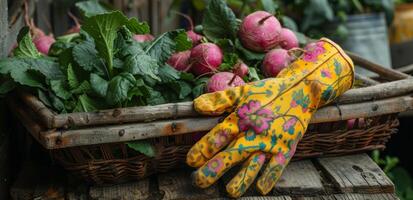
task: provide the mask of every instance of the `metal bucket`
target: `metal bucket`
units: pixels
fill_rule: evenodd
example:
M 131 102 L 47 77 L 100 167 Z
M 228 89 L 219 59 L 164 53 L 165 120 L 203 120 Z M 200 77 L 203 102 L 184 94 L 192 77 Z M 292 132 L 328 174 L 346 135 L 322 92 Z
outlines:
M 349 16 L 346 25 L 349 31 L 349 33 L 346 39 L 337 41 L 344 49 L 355 53 L 371 61 L 381 65 L 387 68 L 391 68 L 391 59 L 385 15 L 382 13 L 375 14 L 371 14 L 353 15 Z M 365 75 L 370 76 L 375 74 L 359 67 L 356 67 L 356 72 Z

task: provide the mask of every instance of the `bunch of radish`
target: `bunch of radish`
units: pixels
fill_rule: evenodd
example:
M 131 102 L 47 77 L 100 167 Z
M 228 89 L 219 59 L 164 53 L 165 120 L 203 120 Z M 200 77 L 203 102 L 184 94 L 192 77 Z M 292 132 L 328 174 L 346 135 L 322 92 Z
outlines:
M 294 59 L 293 52 L 299 45 L 298 40 L 294 32 L 286 28 L 283 28 L 277 18 L 270 13 L 263 11 L 257 11 L 245 17 L 242 22 L 239 29 L 238 36 L 243 46 L 249 50 L 259 53 L 265 53 L 265 57 L 262 61 L 262 71 L 265 77 L 276 77 L 280 71 L 289 65 Z M 206 87 L 206 92 L 212 92 L 224 90 L 230 87 L 237 86 L 245 84 L 242 78 L 249 74 L 249 68 L 241 59 L 236 63 L 230 72 L 220 72 L 219 68 L 223 60 L 223 52 L 218 45 L 210 42 L 201 43 L 203 36 L 198 34 L 193 31 L 193 27 L 192 20 L 185 15 L 180 14 L 190 21 L 190 29 L 187 31 L 188 37 L 192 39 L 194 47 L 190 50 L 176 53 L 168 60 L 168 64 L 180 71 L 188 71 L 198 76 L 212 75 Z
M 282 27 L 276 17 L 270 13 L 263 11 L 257 11 L 247 16 L 242 22 L 239 33 L 240 40 L 245 47 L 253 51 L 260 52 L 266 52 L 263 62 L 262 67 L 263 72 L 266 77 L 275 77 L 282 69 L 286 67 L 294 60 L 291 51 L 292 51 L 299 46 L 298 40 L 295 34 L 290 30 Z

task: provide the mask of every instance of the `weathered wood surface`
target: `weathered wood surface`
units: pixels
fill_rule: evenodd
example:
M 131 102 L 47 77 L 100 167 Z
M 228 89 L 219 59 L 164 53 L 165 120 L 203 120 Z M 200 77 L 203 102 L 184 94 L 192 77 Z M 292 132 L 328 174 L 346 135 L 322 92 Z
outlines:
M 193 102 L 172 103 L 155 106 L 147 106 L 123 108 L 111 109 L 94 112 L 86 112 L 63 114 L 56 115 L 34 96 L 26 94 L 20 94 L 20 98 L 31 108 L 33 112 L 37 113 L 39 117 L 39 121 L 46 127 L 50 128 L 71 127 L 80 127 L 84 126 L 116 124 L 132 122 L 145 122 L 166 119 L 189 117 L 196 117 L 200 116 L 193 108 Z M 367 103 L 372 103 L 365 101 L 378 100 L 408 94 L 413 92 L 413 79 L 406 79 L 372 86 L 363 88 L 353 89 L 348 91 L 338 98 L 336 102 L 342 104 L 349 104 L 362 102 Z M 331 115 L 321 121 L 317 121 L 317 115 L 313 119 L 313 123 L 321 122 L 330 119 Z M 331 109 L 335 106 L 328 106 L 321 109 Z M 338 119 L 339 116 L 336 112 L 334 119 Z M 323 116 L 318 117 L 323 118 Z
M 385 78 L 389 80 L 398 80 L 402 79 L 411 78 L 411 76 L 403 73 L 402 72 L 387 68 L 385 68 L 375 63 L 365 59 L 355 54 L 350 52 L 346 52 L 356 65 L 358 65 L 361 67 L 376 73 L 380 75 L 380 77 Z
M 322 194 L 326 192 L 324 187 L 322 183 L 322 179 L 318 171 L 310 160 L 304 160 L 302 161 L 297 161 L 290 163 L 282 175 L 277 184 L 274 190 L 274 194 L 283 195 L 293 195 L 318 194 Z
M 292 198 L 288 196 L 259 196 L 257 197 L 245 197 L 237 198 L 240 200 L 292 200 Z M 233 198 L 229 198 L 221 197 L 223 198 L 210 199 L 213 200 L 230 200 Z
M 86 145 L 128 141 L 175 135 L 210 130 L 223 118 L 217 117 L 203 118 L 197 118 L 181 119 L 143 123 L 139 123 L 120 125 L 116 125 L 92 128 L 88 128 L 71 130 L 52 130 L 45 132 L 38 132 L 30 130 L 33 136 L 37 138 L 44 147 L 50 149 Z M 319 109 L 312 118 L 311 123 L 316 123 L 336 121 L 364 117 L 364 118 L 387 114 L 402 112 L 413 108 L 413 97 L 399 97 L 384 100 L 355 104 L 349 104 L 337 106 L 330 106 Z M 13 108 L 17 113 L 26 111 L 21 111 L 21 107 L 15 106 Z M 33 127 L 39 127 L 36 123 Z
M 149 199 L 151 191 L 150 192 L 149 183 L 149 179 L 145 179 L 140 181 L 132 183 L 122 184 L 110 186 L 97 187 L 91 187 L 89 192 L 89 196 L 93 199 L 102 200 L 109 199 L 136 200 L 144 200 Z
M 394 193 L 395 189 L 393 184 L 391 181 L 384 173 L 375 162 L 371 160 L 368 156 L 364 154 L 356 155 L 338 157 L 328 158 L 321 158 L 317 159 L 322 169 L 326 171 L 328 176 L 332 181 L 342 192 L 367 193 Z
M 163 200 L 175 199 L 188 200 L 209 199 L 216 198 L 220 196 L 218 188 L 216 184 L 206 189 L 202 189 L 195 187 L 192 183 L 190 179 L 191 172 L 189 168 L 188 170 L 181 170 L 177 172 L 173 173 L 169 173 L 163 174 L 158 175 L 158 183 L 160 192 L 163 193 Z
M 407 79 L 403 80 L 397 81 L 392 82 L 384 83 L 368 87 L 350 90 L 345 93 L 336 100 L 336 102 L 341 103 L 354 103 L 354 101 L 362 102 L 372 100 L 381 99 L 408 94 L 413 92 L 413 79 Z
M 300 200 L 398 200 L 399 198 L 394 194 L 336 194 L 334 195 L 329 195 L 314 197 L 308 197 L 300 198 Z
M 356 73 L 355 75 L 355 79 L 358 80 L 359 80 L 369 85 L 374 85 L 379 84 L 381 83 L 377 81 L 370 78 Z
M 207 189 L 198 189 L 193 186 L 190 177 L 190 173 L 194 170 L 189 168 L 175 170 L 162 174 L 158 174 L 149 178 L 134 182 L 113 185 L 97 186 L 81 189 L 82 193 L 70 191 L 69 187 L 77 187 L 78 182 L 70 182 L 60 181 L 58 183 L 66 185 L 66 187 L 61 187 L 57 184 L 56 180 L 67 180 L 64 176 L 71 176 L 70 174 L 62 173 L 46 173 L 54 170 L 47 165 L 38 166 L 32 165 L 27 165 L 15 183 L 12 191 L 13 197 L 19 196 L 17 199 L 31 199 L 29 198 L 20 198 L 25 196 L 33 197 L 36 193 L 38 197 L 45 199 L 53 197 L 57 199 L 63 199 L 61 194 L 66 194 L 66 199 L 85 199 L 108 200 L 118 199 L 127 200 L 137 200 L 141 199 L 150 200 L 190 200 L 194 199 L 198 200 L 205 199 L 224 200 L 231 199 L 226 197 L 225 185 L 226 181 L 221 178 L 218 183 Z M 326 158 L 300 161 L 290 163 L 276 187 L 275 192 L 271 193 L 266 196 L 261 196 L 257 193 L 249 193 L 238 199 L 247 200 L 290 200 L 294 199 L 301 200 L 371 200 L 375 199 L 382 200 L 393 200 L 397 199 L 394 193 L 390 191 L 376 189 L 384 185 L 393 185 L 390 181 L 380 186 L 375 184 L 363 185 L 364 189 L 360 191 L 360 184 L 344 185 L 346 184 L 337 184 L 337 179 L 331 177 L 338 175 L 342 179 L 352 183 L 356 183 L 360 182 L 360 170 L 352 164 L 347 164 L 353 162 L 357 162 L 358 167 L 366 172 L 369 172 L 377 174 L 381 173 L 385 176 L 381 169 L 376 166 L 371 165 L 372 160 L 365 154 L 330 158 Z M 341 172 L 346 171 L 346 173 L 339 174 L 329 170 L 324 166 L 328 159 L 333 160 L 332 162 L 337 165 L 341 165 L 338 170 Z M 371 176 L 366 173 L 365 177 Z M 349 187 L 354 187 L 350 191 Z M 325 187 L 320 190 L 319 187 Z

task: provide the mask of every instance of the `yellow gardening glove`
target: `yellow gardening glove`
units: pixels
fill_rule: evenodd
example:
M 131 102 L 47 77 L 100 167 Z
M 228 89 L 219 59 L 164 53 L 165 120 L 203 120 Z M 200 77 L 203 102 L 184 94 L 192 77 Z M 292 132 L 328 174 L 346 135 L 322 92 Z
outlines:
M 286 166 L 294 154 L 297 144 L 304 134 L 312 116 L 318 108 L 332 101 L 352 87 L 354 76 L 353 63 L 340 47 L 331 41 L 324 38 L 317 42 L 307 45 L 304 55 L 282 71 L 277 78 L 272 78 L 218 92 L 205 94 L 194 100 L 194 107 L 201 114 L 219 115 L 225 112 L 231 112 L 224 121 L 215 127 L 191 148 L 187 155 L 187 162 L 191 167 L 200 167 L 193 175 L 194 181 L 199 187 L 204 188 L 213 184 L 229 169 L 242 161 L 246 160 L 238 174 L 227 184 L 226 189 L 230 196 L 237 197 L 242 195 L 255 179 L 266 159 L 271 159 L 257 182 L 257 189 L 264 195 L 271 191 Z

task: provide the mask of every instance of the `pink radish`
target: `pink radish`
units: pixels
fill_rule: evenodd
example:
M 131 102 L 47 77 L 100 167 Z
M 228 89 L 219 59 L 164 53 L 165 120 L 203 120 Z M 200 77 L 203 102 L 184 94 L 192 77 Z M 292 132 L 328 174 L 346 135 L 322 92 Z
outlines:
M 52 36 L 46 35 L 45 36 L 41 36 L 36 38 L 37 39 L 33 39 L 33 41 L 38 51 L 43 54 L 47 55 L 51 46 L 55 41 L 55 40 Z
M 136 42 L 141 42 L 152 41 L 154 38 L 154 36 L 150 34 L 137 34 L 133 36 L 134 40 L 138 41 Z
M 263 61 L 263 69 L 262 67 L 265 76 L 268 77 L 276 77 L 281 70 L 287 67 L 290 63 L 292 59 L 287 50 L 283 49 L 273 49 L 266 54 Z
M 298 48 L 299 46 L 298 40 L 294 32 L 286 28 L 282 28 L 281 34 L 280 37 L 280 43 L 279 45 L 284 49 L 288 50 L 294 48 Z
M 193 46 L 198 45 L 201 41 L 203 37 L 202 35 L 198 34 L 193 31 L 194 29 L 193 20 L 188 15 L 178 12 L 174 12 L 177 14 L 183 17 L 188 21 L 190 26 L 189 27 L 188 32 L 187 30 L 187 35 L 192 41 Z
M 247 48 L 254 51 L 259 52 L 266 52 L 277 46 L 279 42 L 282 27 L 276 17 L 275 17 L 270 13 L 263 11 L 257 11 L 250 14 L 244 18 L 240 27 L 239 34 L 240 39 L 243 45 Z
M 209 79 L 209 80 L 206 87 L 206 92 L 211 92 L 222 91 L 231 87 L 234 87 L 244 85 L 245 83 L 242 78 L 241 78 L 233 73 L 229 72 L 220 72 L 215 74 Z
M 29 19 L 29 18 L 28 6 L 27 1 L 24 1 L 24 6 L 25 14 L 24 16 L 26 25 L 29 26 L 31 33 L 33 39 L 32 40 L 36 47 L 39 52 L 47 55 L 51 46 L 55 41 L 55 40 L 52 34 L 48 35 L 45 34 L 41 29 L 37 28 L 33 20 L 34 19 Z
M 185 71 L 189 69 L 190 63 L 189 63 L 191 52 L 192 51 L 188 50 L 186 51 L 178 52 L 173 54 L 169 59 L 167 62 L 170 65 L 179 71 Z
M 233 71 L 233 73 L 239 76 L 239 77 L 243 77 L 249 73 L 249 71 L 248 67 L 243 61 L 239 60 L 235 65 Z
M 192 30 L 188 30 L 190 31 L 187 31 L 187 36 L 192 40 L 192 44 L 195 45 L 199 44 L 201 41 L 203 37 L 203 36 L 196 33 Z
M 221 64 L 223 59 L 223 55 L 222 51 L 216 44 L 210 43 L 202 43 L 196 46 L 191 50 L 190 61 L 192 64 L 191 68 L 192 72 L 196 75 L 202 75 L 215 71 Z

